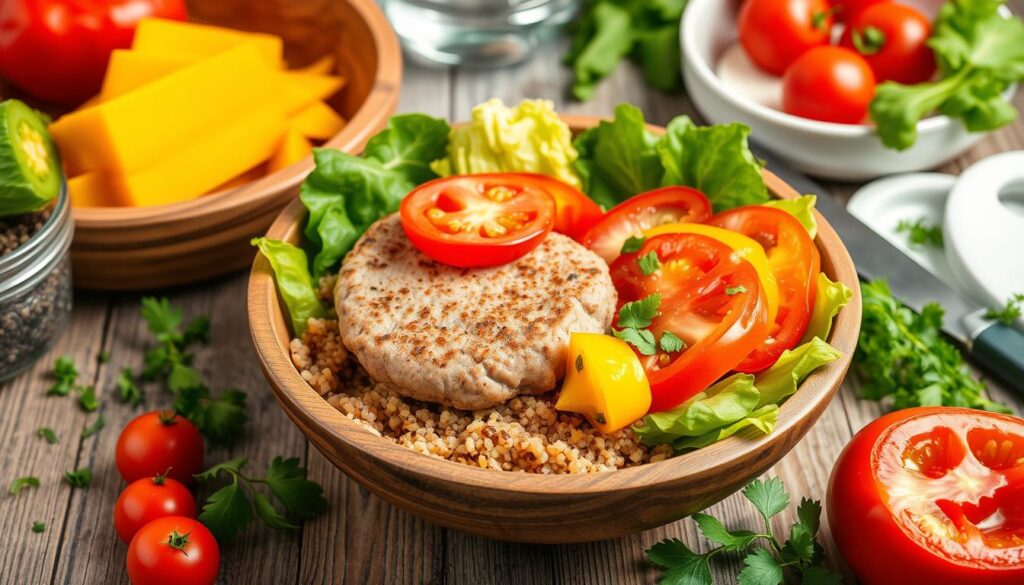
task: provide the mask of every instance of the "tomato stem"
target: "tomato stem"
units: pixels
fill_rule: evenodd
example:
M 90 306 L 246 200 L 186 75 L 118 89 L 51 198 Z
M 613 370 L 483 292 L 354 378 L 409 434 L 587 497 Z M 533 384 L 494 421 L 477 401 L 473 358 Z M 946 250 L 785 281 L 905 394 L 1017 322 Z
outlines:
M 886 34 L 880 29 L 873 26 L 867 26 L 861 29 L 854 29 L 852 32 L 852 41 L 857 51 L 863 55 L 873 55 L 878 53 L 884 48 L 886 41 Z
M 162 424 L 168 426 L 176 423 L 176 417 L 179 415 L 174 411 L 161 411 L 157 414 L 159 419 Z
M 172 548 L 180 551 L 187 556 L 187 551 L 183 550 L 189 543 L 190 532 L 184 534 L 180 534 L 174 529 L 170 535 L 166 544 Z
M 152 478 L 153 483 L 156 485 L 164 485 L 166 479 L 173 467 L 168 467 L 163 473 L 159 473 Z

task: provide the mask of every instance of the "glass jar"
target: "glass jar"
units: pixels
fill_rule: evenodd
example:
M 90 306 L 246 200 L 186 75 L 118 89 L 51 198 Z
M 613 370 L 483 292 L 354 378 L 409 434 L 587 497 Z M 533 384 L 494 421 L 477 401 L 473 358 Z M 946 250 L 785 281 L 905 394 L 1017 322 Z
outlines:
M 73 290 L 69 249 L 74 229 L 66 185 L 63 185 L 53 211 L 42 227 L 25 242 L 6 255 L 0 257 L 0 381 L 6 380 L 28 368 L 50 349 L 57 337 L 66 329 L 72 308 Z

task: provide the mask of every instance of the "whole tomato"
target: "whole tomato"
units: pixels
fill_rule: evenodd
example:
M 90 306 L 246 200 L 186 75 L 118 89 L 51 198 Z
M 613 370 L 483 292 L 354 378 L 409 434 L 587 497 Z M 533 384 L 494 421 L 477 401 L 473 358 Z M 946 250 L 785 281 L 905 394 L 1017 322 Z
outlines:
M 129 543 L 138 530 L 151 521 L 164 516 L 181 516 L 193 518 L 197 517 L 197 508 L 195 500 L 189 490 L 181 483 L 164 475 L 158 475 L 153 477 L 136 480 L 127 486 L 119 496 L 114 509 L 114 520 L 115 528 L 122 541 Z
M 781 76 L 790 64 L 810 49 L 828 44 L 833 23 L 833 15 L 827 0 L 747 0 L 740 11 L 738 26 L 740 43 L 753 62 L 769 73 Z
M 913 7 L 900 4 L 883 3 L 871 6 L 859 13 L 850 20 L 840 41 L 840 45 L 856 51 L 863 56 L 874 73 L 877 82 L 892 81 L 909 85 L 929 81 L 937 69 L 932 49 L 926 44 L 931 35 L 931 23 L 925 15 Z
M 129 483 L 139 479 L 152 477 L 162 473 L 187 485 L 193 482 L 193 475 L 203 470 L 203 441 L 196 427 L 186 419 L 172 412 L 153 411 L 138 416 L 126 425 L 119 437 L 116 447 L 116 465 L 122 477 Z
M 130 47 L 138 20 L 151 16 L 179 20 L 187 18 L 184 0 L 3 0 L 0 4 L 0 75 L 16 86 L 42 100 L 65 105 L 77 105 L 99 92 L 110 54 L 114 49 Z
M 829 482 L 827 497 L 829 524 L 839 550 L 864 585 L 1019 585 L 1024 582 L 1024 419 L 970 409 L 943 407 L 922 407 L 898 411 L 879 418 L 857 433 L 839 456 Z
M 129 544 L 126 562 L 129 579 L 133 585 L 211 585 L 215 582 L 219 567 L 220 557 L 218 544 L 210 531 L 197 520 L 181 516 L 166 516 L 149 522 L 138 531 Z
M 820 121 L 849 124 L 858 124 L 863 120 L 875 92 L 875 82 L 873 72 L 864 59 L 854 51 L 840 47 L 825 46 L 812 49 L 802 56 L 787 70 L 783 80 L 783 110 L 789 114 Z

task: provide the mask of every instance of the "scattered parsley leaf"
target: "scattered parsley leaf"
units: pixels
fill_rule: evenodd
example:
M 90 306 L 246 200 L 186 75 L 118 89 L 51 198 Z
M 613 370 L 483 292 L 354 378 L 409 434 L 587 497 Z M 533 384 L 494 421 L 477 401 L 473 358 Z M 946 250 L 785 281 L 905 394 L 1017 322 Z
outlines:
M 44 439 L 48 443 L 52 445 L 58 443 L 58 439 L 55 433 L 51 428 L 45 427 L 40 427 L 36 432 L 37 436 Z
M 250 523 L 253 517 L 252 505 L 245 494 L 236 475 L 230 484 L 211 494 L 204 505 L 198 519 L 209 528 L 219 542 L 226 542 L 231 540 L 246 526 Z
M 97 355 L 97 362 L 101 364 L 109 363 L 110 359 L 110 355 L 109 351 L 105 350 L 101 350 Z
M 174 363 L 167 378 L 168 387 L 175 393 L 202 386 L 202 380 L 198 372 L 190 366 L 180 363 Z
M 738 576 L 738 585 L 782 585 L 784 581 L 783 569 L 777 559 L 766 549 L 760 548 L 747 555 L 743 560 L 745 566 Z
M 667 353 L 671 353 L 680 351 L 686 347 L 686 343 L 680 338 L 671 332 L 669 331 L 665 331 L 660 338 L 659 343 L 661 350 Z
M 913 221 L 905 219 L 899 221 L 895 231 L 898 233 L 906 233 L 912 248 L 926 245 L 940 248 L 944 247 L 944 243 L 942 227 L 938 225 L 930 225 L 926 224 L 924 218 L 919 218 Z
M 26 476 L 24 477 L 20 477 L 13 480 L 9 489 L 10 494 L 14 496 L 18 495 L 22 490 L 29 487 L 34 488 L 40 488 L 40 481 L 37 477 L 31 476 Z
M 294 524 L 290 523 L 273 505 L 267 497 L 261 493 L 255 491 L 254 496 L 255 509 L 258 516 L 270 527 L 280 530 L 291 530 L 299 528 Z
M 232 474 L 239 474 L 247 463 L 248 459 L 243 457 L 226 461 L 215 465 L 200 473 L 193 475 L 197 480 L 204 481 L 211 481 L 217 478 L 220 473 L 225 472 Z
M 789 504 L 789 498 L 780 479 L 776 477 L 765 481 L 755 479 L 743 490 L 743 494 L 755 507 L 761 514 L 766 521 L 783 511 Z
M 660 261 L 658 257 L 657 252 L 652 250 L 652 251 L 640 257 L 637 262 L 642 274 L 646 276 L 655 273 L 660 267 Z
M 56 382 L 47 390 L 47 395 L 67 396 L 75 386 L 79 373 L 73 360 L 68 356 L 61 356 L 55 361 L 52 376 Z
M 279 501 L 283 504 L 288 511 L 304 519 L 310 519 L 323 513 L 327 508 L 328 503 L 322 496 L 323 489 L 320 485 L 307 479 L 307 469 L 301 466 L 298 458 L 283 459 L 276 456 L 271 462 L 266 473 L 265 481 Z
M 746 287 L 742 285 L 738 285 L 734 287 L 725 287 L 725 294 L 729 296 L 733 296 L 737 294 L 746 293 L 747 291 Z
M 131 367 L 123 367 L 115 381 L 119 394 L 120 400 L 133 406 L 137 406 L 141 403 L 142 397 L 142 392 L 135 380 L 134 372 Z
M 36 521 L 37 522 L 33 522 L 32 528 L 32 532 L 37 533 L 41 533 L 45 531 L 46 527 L 44 523 Z
M 80 408 L 86 412 L 92 412 L 99 408 L 100 403 L 96 396 L 94 387 L 90 385 L 91 386 L 80 387 L 78 388 L 79 394 L 78 401 Z
M 614 336 L 636 347 L 639 352 L 644 355 L 654 355 L 657 351 L 654 334 L 650 330 L 646 329 L 625 328 L 620 330 L 613 331 Z
M 1022 317 L 1022 304 L 1024 304 L 1024 293 L 1013 293 L 1007 300 L 1005 307 L 1001 310 L 989 309 L 984 314 L 984 319 L 997 321 L 1002 324 L 1008 326 L 1012 326 Z
M 667 570 L 660 583 L 664 585 L 712 585 L 712 579 L 709 561 L 709 555 L 703 555 L 692 552 L 680 539 L 667 539 L 654 544 L 651 548 L 647 549 L 646 553 L 651 562 Z
M 820 517 L 822 510 L 820 502 L 804 498 L 798 507 L 797 512 L 798 518 L 801 524 L 803 524 L 812 535 L 817 533 L 820 527 Z
M 618 327 L 625 328 L 643 329 L 651 325 L 652 320 L 658 313 L 658 309 L 662 298 L 660 294 L 654 293 L 642 299 L 624 304 L 619 311 L 618 320 Z
M 69 471 L 64 473 L 64 478 L 67 483 L 73 487 L 80 488 L 88 487 L 91 483 L 92 479 L 92 471 L 88 468 L 81 468 L 74 471 Z
M 621 254 L 635 253 L 641 249 L 647 237 L 639 236 L 631 236 L 624 241 L 621 250 Z
M 198 316 L 191 321 L 187 326 L 183 334 L 183 344 L 187 346 L 196 343 L 205 343 L 209 342 L 209 331 L 210 323 L 208 318 L 204 316 Z
M 712 542 L 722 545 L 726 551 L 742 551 L 749 547 L 760 536 L 753 532 L 745 530 L 730 532 L 718 519 L 706 514 L 698 513 L 692 516 L 705 538 Z
M 101 430 L 105 425 L 105 420 L 101 412 L 91 425 L 84 430 L 81 434 L 81 438 L 87 438 L 95 434 Z
M 840 575 L 822 567 L 814 566 L 805 568 L 802 572 L 802 585 L 840 585 L 843 581 Z
M 178 329 L 181 324 L 183 316 L 181 309 L 172 306 L 168 298 L 164 297 L 159 299 L 152 297 L 144 297 L 141 302 L 141 317 L 147 322 L 149 329 L 160 342 L 172 342 L 181 338 Z
M 213 442 L 219 444 L 230 444 L 239 438 L 244 432 L 244 427 L 247 417 L 245 410 L 246 394 L 240 390 L 232 389 L 226 390 L 215 398 L 210 397 L 208 389 L 202 388 L 205 392 L 205 396 L 198 398 L 195 407 L 183 414 L 196 425 L 198 429 Z

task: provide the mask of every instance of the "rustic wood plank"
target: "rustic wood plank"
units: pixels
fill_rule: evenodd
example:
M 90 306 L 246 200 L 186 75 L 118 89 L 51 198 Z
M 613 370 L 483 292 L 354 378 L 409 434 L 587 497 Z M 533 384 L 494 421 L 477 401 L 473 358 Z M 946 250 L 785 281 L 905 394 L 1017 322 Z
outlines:
M 101 346 L 109 303 L 106 295 L 79 295 L 75 298 L 72 321 L 50 352 L 44 356 L 29 370 L 0 387 L 0 441 L 5 447 L 0 462 L 0 530 L 5 545 L 0 546 L 0 584 L 49 583 L 59 559 L 65 556 L 67 539 L 75 537 L 74 531 L 66 528 L 68 504 L 89 491 L 70 488 L 63 480 L 63 473 L 87 464 L 82 461 L 80 433 L 96 416 L 80 411 L 74 394 L 65 397 L 47 396 L 46 392 L 52 383 L 49 374 L 57 357 L 67 355 L 73 359 L 79 370 L 79 383 L 87 385 L 95 382 L 98 366 L 96 358 Z M 8 488 L 14 478 L 28 475 L 39 477 L 40 489 L 26 489 L 16 497 L 9 496 Z M 53 446 L 35 435 L 37 428 L 52 427 L 60 442 Z M 35 521 L 44 522 L 47 530 L 39 535 L 30 529 Z

